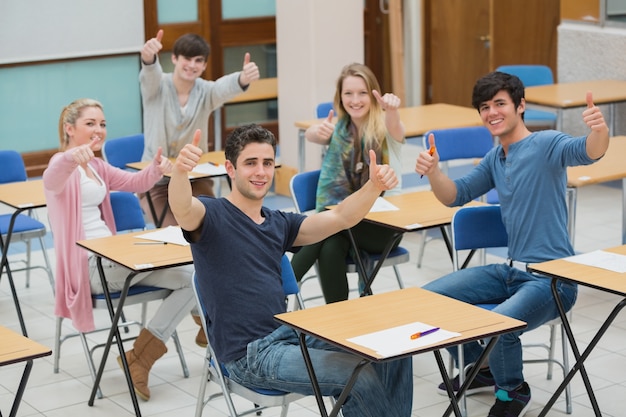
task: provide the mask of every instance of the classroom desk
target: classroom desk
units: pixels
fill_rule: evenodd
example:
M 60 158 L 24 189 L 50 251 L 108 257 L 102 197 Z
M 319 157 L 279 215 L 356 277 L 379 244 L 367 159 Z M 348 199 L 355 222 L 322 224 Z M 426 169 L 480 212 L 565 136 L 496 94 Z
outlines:
M 322 416 L 336 416 L 363 366 L 369 363 L 389 361 L 427 352 L 433 352 L 444 382 L 448 387 L 450 405 L 444 415 L 449 415 L 453 410 L 456 416 L 461 415 L 458 405 L 458 401 L 477 373 L 479 366 L 467 378 L 455 396 L 440 350 L 472 341 L 490 338 L 489 342 L 477 363 L 482 363 L 487 357 L 500 335 L 525 328 L 526 323 L 416 287 L 404 289 L 276 315 L 276 320 L 298 331 L 303 355 L 311 380 L 319 408 Z M 356 368 L 330 414 L 327 413 L 305 342 L 305 335 L 311 335 L 359 356 L 363 359 Z M 462 335 L 444 341 L 413 349 L 389 356 L 385 356 L 364 346 L 352 342 L 347 339 L 416 322 L 417 321 L 453 332 L 457 332 Z
M 545 275 L 552 279 L 551 287 L 571 347 L 576 360 L 576 362 L 561 384 L 538 416 L 545 416 L 576 373 L 580 371 L 590 400 L 596 416 L 601 417 L 601 413 L 585 368 L 584 362 L 608 329 L 622 308 L 626 306 L 626 281 L 623 273 L 619 273 L 608 270 L 572 262 L 562 259 L 528 265 L 528 271 Z M 557 291 L 556 286 L 559 281 L 571 282 L 598 290 L 607 292 L 624 297 L 613 309 L 582 354 L 580 353 L 566 313 Z M 626 245 L 605 249 L 605 251 L 626 255 Z
M 563 111 L 567 109 L 586 107 L 586 93 L 590 90 L 593 94 L 593 100 L 595 105 L 604 104 L 609 104 L 609 128 L 611 136 L 615 134 L 615 104 L 622 102 L 626 102 L 626 81 L 620 80 L 595 80 L 591 81 L 586 81 L 574 82 L 528 87 L 525 90 L 525 99 L 527 103 L 551 108 L 557 111 L 556 130 L 562 131 L 563 127 Z
M 5 267 L 17 313 L 23 335 L 27 336 L 26 328 L 14 283 L 7 258 L 14 226 L 17 216 L 26 210 L 40 208 L 46 206 L 43 183 L 43 180 L 30 180 L 28 181 L 0 184 L 0 202 L 6 204 L 14 210 L 9 223 L 6 236 L 6 243 L 0 234 L 0 248 L 2 251 L 2 257 L 0 263 L 0 277 L 1 277 Z
M 34 359 L 52 355 L 51 349 L 36 342 L 7 328 L 0 326 L 0 339 L 3 343 L 0 343 L 0 366 L 4 366 L 21 362 L 27 362 L 21 378 L 12 406 L 9 417 L 15 417 L 16 415 L 32 369 Z
M 439 103 L 437 104 L 430 104 L 413 107 L 407 107 L 399 109 L 401 120 L 405 127 L 405 138 L 421 136 L 430 130 L 471 126 L 480 126 L 483 124 L 477 111 L 473 108 L 447 104 Z M 324 118 L 300 121 L 296 121 L 295 125 L 298 129 L 299 165 L 299 171 L 304 173 L 305 165 L 305 131 L 311 126 L 323 122 Z M 333 123 L 337 122 L 336 116 Z
M 384 227 L 392 229 L 395 233 L 386 246 L 378 261 L 368 276 L 361 276 L 365 286 L 361 295 L 368 294 L 373 281 L 389 253 L 396 243 L 401 239 L 403 234 L 410 231 L 419 231 L 437 227 L 441 229 L 442 235 L 450 256 L 452 256 L 452 247 L 445 229 L 451 222 L 453 216 L 460 207 L 448 207 L 439 202 L 432 191 L 417 191 L 392 196 L 384 197 L 386 201 L 396 206 L 399 210 L 371 212 L 366 215 L 363 220 Z M 357 265 L 360 265 L 359 271 L 364 271 L 359 251 L 355 249 Z M 349 235 L 353 248 L 358 249 L 358 245 L 349 229 Z M 465 206 L 483 205 L 483 202 L 473 201 Z
M 135 232 L 136 233 L 120 234 L 103 238 L 78 241 L 77 245 L 94 253 L 97 257 L 97 266 L 112 323 L 106 343 L 100 365 L 98 369 L 88 404 L 93 407 L 95 398 L 113 340 L 115 338 L 121 357 L 130 395 L 137 417 L 141 417 L 141 414 L 132 382 L 126 358 L 122 340 L 119 333 L 118 324 L 132 278 L 139 273 L 174 267 L 193 263 L 190 246 L 185 246 L 173 244 L 161 245 L 133 245 L 139 241 L 135 236 L 146 233 L 146 231 Z M 129 273 L 125 281 L 116 310 L 113 306 L 106 282 L 106 278 L 101 259 L 106 259 L 119 264 L 129 269 Z
M 198 163 L 200 164 L 209 163 L 223 166 L 225 163 L 225 155 L 224 151 L 212 151 L 203 154 Z M 161 227 L 162 223 L 167 211 L 168 205 L 165 205 L 160 215 L 157 215 L 156 210 L 150 197 L 150 193 L 147 191 L 146 196 L 152 217 L 156 227 Z M 196 172 L 192 172 L 188 174 L 189 179 L 192 180 L 203 178 L 221 177 L 226 174 L 215 175 L 211 175 L 204 173 Z M 152 163 L 151 161 L 141 161 L 127 164 L 126 167 L 140 171 Z M 219 195 L 219 188 L 216 188 L 216 195 Z M 176 158 L 171 158 L 173 164 Z
M 269 100 L 273 100 L 278 98 L 277 78 L 262 78 L 251 83 L 246 91 L 238 95 L 234 98 L 223 105 L 225 106 L 231 104 L 235 104 L 250 103 Z M 214 141 L 215 150 L 217 151 L 221 150 L 222 123 L 221 116 L 222 108 L 220 107 L 214 110 Z
M 568 194 L 568 209 L 569 213 L 568 224 L 571 239 L 573 245 L 574 237 L 576 211 L 577 189 L 586 185 L 598 184 L 610 181 L 618 180 L 622 180 L 622 244 L 626 244 L 626 194 L 625 190 L 626 182 L 626 163 L 623 162 L 626 155 L 626 136 L 617 136 L 610 139 L 609 147 L 604 157 L 594 164 L 574 167 L 569 167 L 567 171 L 567 184 L 570 191 Z

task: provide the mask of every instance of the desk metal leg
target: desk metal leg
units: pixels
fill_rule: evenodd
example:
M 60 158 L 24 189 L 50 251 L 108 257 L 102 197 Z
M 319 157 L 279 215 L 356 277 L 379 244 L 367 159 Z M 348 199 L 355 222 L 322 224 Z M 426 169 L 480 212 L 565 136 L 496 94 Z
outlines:
M 99 368 L 92 389 L 88 405 L 93 406 L 96 395 L 98 391 L 99 384 L 103 374 L 109 352 L 114 338 L 117 344 L 120 354 L 133 406 L 137 417 L 141 417 L 139 406 L 126 358 L 122 339 L 119 332 L 118 325 L 119 321 L 132 279 L 137 273 L 131 272 L 126 279 L 119 298 L 117 309 L 114 309 L 103 268 L 102 265 L 102 258 L 98 256 L 97 265 L 99 274 L 111 320 L 111 326 Z
M 23 336 L 28 337 L 26 327 L 14 282 L 11 271 L 8 259 L 8 254 L 9 246 L 15 222 L 18 216 L 23 210 L 21 209 L 15 211 L 11 217 L 8 227 L 6 237 L 6 241 L 5 243 L 0 234 L 0 249 L 2 252 L 2 257 L 0 263 L 0 278 L 6 267 L 7 276 L 15 306 Z
M 353 249 L 355 253 L 355 260 L 357 267 L 357 272 L 364 283 L 364 287 L 360 295 L 360 296 L 371 295 L 371 286 L 374 279 L 394 246 L 399 242 L 403 235 L 403 233 L 399 232 L 395 233 L 389 241 L 380 256 L 378 261 L 374 266 L 371 271 L 366 271 L 364 265 L 359 249 L 351 229 L 348 229 L 348 235 Z
M 442 359 L 439 351 L 435 351 L 435 355 L 437 359 L 438 366 L 448 393 L 450 400 L 450 404 L 444 413 L 442 417 L 448 417 L 453 410 L 456 416 L 463 416 L 458 405 L 460 401 L 464 396 L 466 391 L 480 370 L 481 365 L 485 362 L 490 354 L 499 338 L 499 336 L 493 336 L 491 338 L 473 367 L 467 375 L 458 392 L 455 394 L 453 390 L 452 382 Z
M 551 285 L 552 290 L 559 312 L 561 319 L 574 355 L 576 359 L 576 362 L 538 416 L 540 417 L 546 416 L 560 395 L 578 371 L 580 371 L 586 389 L 595 415 L 601 417 L 602 414 L 600 410 L 587 373 L 584 366 L 584 362 L 608 329 L 618 314 L 626 305 L 626 298 L 619 302 L 609 315 L 585 350 L 581 355 L 579 351 L 570 325 L 564 308 L 556 287 L 558 279 L 553 278 Z
M 306 343 L 306 335 L 303 333 L 299 333 L 300 346 L 308 373 L 311 380 L 312 386 L 320 412 L 322 417 L 336 417 L 339 413 L 357 379 L 358 375 L 364 366 L 370 362 L 364 359 L 359 362 L 353 371 L 350 377 L 337 400 L 330 414 L 328 414 L 326 409 L 316 376 L 315 374 Z
M 33 359 L 26 361 L 26 365 L 14 400 L 9 416 L 10 417 L 14 417 L 17 415 L 18 409 L 22 399 L 32 368 L 33 364 Z

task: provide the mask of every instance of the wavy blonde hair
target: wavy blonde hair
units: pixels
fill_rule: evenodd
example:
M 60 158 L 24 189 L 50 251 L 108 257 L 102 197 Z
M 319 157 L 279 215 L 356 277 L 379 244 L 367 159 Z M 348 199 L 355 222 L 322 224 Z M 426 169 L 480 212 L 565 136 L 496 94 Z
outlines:
M 76 122 L 81 116 L 85 108 L 90 107 L 97 107 L 104 112 L 102 104 L 96 100 L 88 98 L 82 98 L 74 101 L 63 108 L 59 120 L 59 130 L 60 150 L 65 151 L 69 143 L 69 137 L 65 129 L 65 125 L 68 124 L 74 126 Z
M 358 63 L 351 63 L 343 68 L 337 80 L 336 89 L 334 100 L 334 108 L 336 109 L 338 118 L 349 117 L 347 112 L 342 103 L 341 98 L 344 79 L 350 76 L 362 78 L 366 85 L 370 99 L 370 109 L 368 114 L 368 118 L 363 128 L 363 137 L 366 144 L 373 148 L 380 147 L 386 136 L 386 127 L 384 121 L 383 111 L 376 98 L 372 95 L 372 90 L 376 90 L 380 93 L 380 86 L 373 72 L 365 65 Z

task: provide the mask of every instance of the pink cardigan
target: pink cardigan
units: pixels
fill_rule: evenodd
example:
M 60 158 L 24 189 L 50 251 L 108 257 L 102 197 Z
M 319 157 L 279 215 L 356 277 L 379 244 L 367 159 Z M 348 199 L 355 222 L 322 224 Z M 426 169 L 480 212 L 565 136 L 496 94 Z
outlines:
M 77 164 L 73 161 L 69 152 L 59 152 L 52 157 L 47 168 L 43 173 L 44 189 L 56 255 L 55 300 L 55 312 L 57 316 L 71 319 L 75 328 L 81 332 L 87 332 L 95 329 L 92 307 L 87 251 L 76 245 L 76 241 L 85 239 L 82 216 L 80 185 L 80 175 L 77 169 Z M 109 191 L 147 192 L 162 176 L 155 163 L 140 172 L 130 172 L 114 167 L 99 158 L 95 158 L 89 163 L 103 180 L 107 189 L 107 195 L 100 207 L 103 219 L 114 235 L 116 229 L 109 196 Z

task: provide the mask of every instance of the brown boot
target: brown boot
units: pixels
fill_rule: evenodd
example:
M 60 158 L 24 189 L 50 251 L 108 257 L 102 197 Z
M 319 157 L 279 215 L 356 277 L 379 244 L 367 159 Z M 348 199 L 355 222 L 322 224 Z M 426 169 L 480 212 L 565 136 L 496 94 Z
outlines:
M 201 317 L 197 315 L 192 314 L 192 317 L 195 323 L 200 326 L 200 328 L 197 334 L 195 339 L 195 343 L 199 346 L 203 348 L 207 348 L 208 342 L 206 336 L 206 335 L 202 326 Z
M 150 391 L 148 387 L 148 379 L 150 370 L 156 360 L 162 356 L 167 352 L 167 348 L 163 342 L 157 338 L 148 330 L 144 328 L 136 339 L 132 350 L 125 353 L 134 387 L 135 393 L 142 399 L 146 401 L 150 400 Z M 117 357 L 118 363 L 122 367 L 121 355 Z

